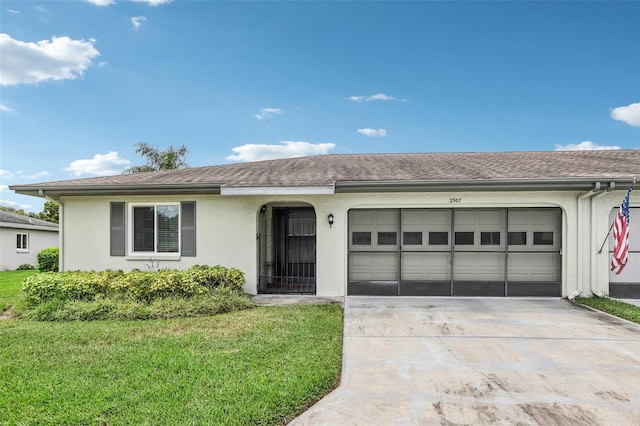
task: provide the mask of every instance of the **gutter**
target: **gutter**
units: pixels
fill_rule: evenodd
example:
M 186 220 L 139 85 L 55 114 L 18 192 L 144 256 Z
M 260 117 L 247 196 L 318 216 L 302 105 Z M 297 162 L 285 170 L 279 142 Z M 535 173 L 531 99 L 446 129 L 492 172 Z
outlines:
M 444 180 L 422 181 L 413 180 L 399 181 L 339 181 L 335 183 L 336 193 L 368 192 L 377 192 L 426 191 L 433 192 L 453 190 L 466 191 L 493 191 L 497 190 L 528 191 L 557 190 L 586 190 L 594 187 L 594 180 L 599 178 L 572 178 L 567 179 L 493 179 L 471 180 Z M 609 185 L 627 182 L 628 179 L 614 180 Z
M 130 194 L 134 195 L 153 194 L 197 194 L 201 193 L 214 194 L 219 194 L 222 184 L 216 183 L 195 184 L 191 183 L 182 183 L 178 184 L 136 184 L 122 185 L 118 184 L 98 185 L 48 185 L 44 186 L 30 185 L 12 185 L 8 188 L 19 194 L 43 197 L 53 201 L 58 202 L 60 196 L 65 195 L 126 195 Z M 47 193 L 47 196 L 41 195 Z

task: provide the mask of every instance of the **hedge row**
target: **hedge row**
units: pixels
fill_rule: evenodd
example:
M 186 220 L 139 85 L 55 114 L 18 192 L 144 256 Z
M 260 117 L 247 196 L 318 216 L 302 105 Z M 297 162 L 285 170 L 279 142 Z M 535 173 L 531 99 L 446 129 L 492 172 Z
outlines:
M 23 289 L 29 303 L 38 304 L 54 299 L 63 300 L 77 300 L 90 301 L 107 297 L 124 297 L 139 301 L 149 302 L 155 299 L 171 296 L 187 297 L 206 294 L 217 288 L 227 288 L 234 291 L 240 291 L 245 282 L 244 273 L 236 268 L 228 268 L 220 266 L 210 266 L 196 265 L 187 270 L 162 270 L 157 272 L 139 271 L 125 272 L 121 271 L 89 272 L 80 271 L 64 272 L 60 273 L 48 272 L 31 276 L 24 281 Z

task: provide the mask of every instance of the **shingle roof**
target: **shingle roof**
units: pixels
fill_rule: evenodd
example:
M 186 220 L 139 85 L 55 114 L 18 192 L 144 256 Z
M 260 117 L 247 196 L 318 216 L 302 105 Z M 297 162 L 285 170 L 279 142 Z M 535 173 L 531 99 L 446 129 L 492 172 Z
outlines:
M 43 226 L 44 227 L 58 228 L 58 224 L 22 215 L 2 210 L 0 210 L 0 222 L 5 223 L 9 223 L 21 225 Z
M 337 185 L 343 182 L 474 182 L 488 182 L 510 180 L 524 180 L 603 179 L 627 181 L 640 175 L 640 149 L 626 150 L 525 152 L 416 153 L 412 154 L 369 154 L 325 155 L 210 166 L 184 169 L 61 181 L 11 186 L 22 193 L 37 190 L 85 188 L 147 187 L 175 185 L 180 186 L 251 187 L 306 186 Z

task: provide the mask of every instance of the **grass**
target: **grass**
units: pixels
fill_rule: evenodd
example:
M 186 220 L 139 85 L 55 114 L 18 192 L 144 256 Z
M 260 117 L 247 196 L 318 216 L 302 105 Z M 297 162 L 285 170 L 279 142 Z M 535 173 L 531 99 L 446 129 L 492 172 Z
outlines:
M 580 303 L 611 314 L 638 324 L 640 324 L 640 307 L 614 299 L 603 297 L 591 297 L 587 298 L 576 298 L 576 302 Z
M 262 425 L 284 425 L 336 386 L 340 372 L 342 336 L 342 310 L 336 305 L 262 307 L 208 317 L 139 321 L 102 321 L 40 322 L 24 320 L 0 320 L 0 425 L 56 425 L 60 424 L 115 425 L 195 424 Z M 6 301 L 14 301 L 20 287 L 11 282 Z M 6 277 L 0 272 L 4 289 Z M 13 280 L 21 280 L 20 276 L 13 275 Z
M 6 271 L 0 272 L 0 313 L 1 313 L 10 306 L 14 305 L 19 299 L 23 280 L 28 277 L 37 273 L 37 270 L 23 270 L 19 271 Z

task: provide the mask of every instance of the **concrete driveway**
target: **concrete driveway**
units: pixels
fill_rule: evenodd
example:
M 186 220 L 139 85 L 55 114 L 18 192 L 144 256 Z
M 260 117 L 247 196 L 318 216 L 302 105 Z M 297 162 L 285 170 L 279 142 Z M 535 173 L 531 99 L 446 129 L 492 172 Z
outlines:
M 344 349 L 342 379 L 339 387 L 290 424 L 295 425 L 614 425 L 640 425 L 640 326 L 557 299 L 345 297 Z

